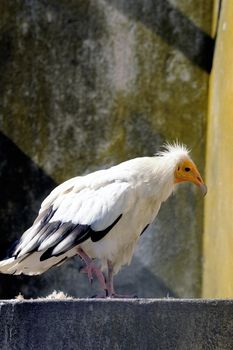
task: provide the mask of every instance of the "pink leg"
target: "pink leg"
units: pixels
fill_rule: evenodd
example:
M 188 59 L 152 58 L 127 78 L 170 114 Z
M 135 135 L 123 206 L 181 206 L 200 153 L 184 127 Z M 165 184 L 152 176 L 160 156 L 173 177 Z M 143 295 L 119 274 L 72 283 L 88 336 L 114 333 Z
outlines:
M 107 287 L 108 297 L 112 298 L 115 294 L 113 283 L 113 266 L 111 262 L 111 261 L 108 260 L 108 270 Z
M 126 295 L 116 294 L 114 290 L 113 281 L 113 266 L 111 262 L 112 261 L 108 261 L 108 270 L 107 287 L 107 296 L 110 298 L 134 298 L 138 296 L 132 295 Z
M 95 274 L 100 284 L 102 290 L 103 289 L 105 292 L 107 289 L 105 281 L 105 278 L 103 274 L 100 269 L 96 266 L 90 257 L 80 248 L 78 248 L 77 251 L 78 254 L 85 263 L 87 265 L 83 268 L 81 268 L 80 272 L 87 273 L 90 284 L 93 280 L 93 274 Z

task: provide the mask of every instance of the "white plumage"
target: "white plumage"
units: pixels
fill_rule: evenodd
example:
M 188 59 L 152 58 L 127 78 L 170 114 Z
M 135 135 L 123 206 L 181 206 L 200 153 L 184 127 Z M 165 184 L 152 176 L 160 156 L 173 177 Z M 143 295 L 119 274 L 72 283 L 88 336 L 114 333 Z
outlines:
M 115 295 L 113 285 L 112 276 L 118 272 L 122 265 L 129 264 L 131 260 L 135 246 L 142 232 L 155 218 L 159 210 L 161 203 L 167 199 L 173 191 L 175 184 L 182 181 L 191 181 L 198 185 L 206 192 L 206 188 L 196 167 L 190 158 L 186 147 L 177 144 L 166 146 L 164 150 L 153 157 L 145 157 L 133 159 L 107 169 L 98 171 L 85 176 L 76 177 L 67 181 L 55 188 L 43 202 L 37 218 L 31 227 L 26 231 L 18 242 L 9 250 L 7 258 L 0 262 L 0 272 L 15 274 L 41 274 L 53 266 L 61 264 L 69 257 L 79 254 L 87 264 L 86 271 L 91 279 L 94 272 L 109 296 Z M 107 285 L 101 277 L 101 272 L 92 264 L 92 258 L 100 261 L 102 271 L 108 270 Z

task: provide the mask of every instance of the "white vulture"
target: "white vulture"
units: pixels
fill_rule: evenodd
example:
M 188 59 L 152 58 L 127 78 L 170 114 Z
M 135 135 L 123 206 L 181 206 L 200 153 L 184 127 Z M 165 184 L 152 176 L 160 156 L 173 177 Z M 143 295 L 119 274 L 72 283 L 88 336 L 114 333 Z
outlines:
M 43 202 L 38 215 L 32 226 L 10 248 L 5 259 L 0 262 L 0 272 L 8 274 L 20 274 L 33 275 L 40 274 L 52 267 L 60 265 L 72 256 L 79 255 L 85 263 L 83 270 L 91 281 L 94 275 L 99 279 L 103 296 L 116 297 L 113 285 L 113 277 L 123 265 L 130 263 L 136 244 L 144 230 L 151 224 L 157 215 L 161 205 L 172 193 L 177 184 L 186 181 L 192 182 L 200 187 L 205 196 L 207 189 L 196 166 L 189 156 L 189 152 L 185 146 L 177 144 L 166 144 L 164 149 L 152 157 L 141 157 L 126 161 L 108 169 L 96 171 L 87 175 L 73 178 L 63 183 L 54 189 Z M 95 259 L 100 262 L 100 268 L 95 263 Z M 106 277 L 103 275 L 107 269 Z

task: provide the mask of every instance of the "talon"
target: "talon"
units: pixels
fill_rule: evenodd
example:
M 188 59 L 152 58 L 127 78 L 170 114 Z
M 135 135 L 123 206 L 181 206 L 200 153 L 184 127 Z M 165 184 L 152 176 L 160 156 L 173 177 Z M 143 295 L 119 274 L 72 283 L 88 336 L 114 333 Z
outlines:
M 134 299 L 139 297 L 136 295 L 126 295 L 114 293 L 108 297 L 112 298 L 127 299 Z

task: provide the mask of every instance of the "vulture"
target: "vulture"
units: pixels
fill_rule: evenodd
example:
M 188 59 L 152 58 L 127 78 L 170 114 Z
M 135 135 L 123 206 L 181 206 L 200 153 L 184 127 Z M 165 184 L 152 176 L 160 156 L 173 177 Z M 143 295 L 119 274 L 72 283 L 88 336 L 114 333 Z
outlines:
M 41 274 L 54 266 L 59 266 L 71 257 L 77 255 L 85 262 L 81 272 L 87 273 L 90 282 L 95 275 L 100 284 L 102 297 L 120 297 L 114 290 L 113 279 L 122 266 L 130 263 L 136 245 L 145 229 L 151 224 L 156 217 L 162 202 L 166 201 L 180 182 L 191 182 L 200 187 L 204 196 L 208 190 L 196 166 L 190 157 L 187 147 L 177 143 L 165 145 L 162 150 L 152 157 L 140 157 L 128 160 L 104 170 L 99 170 L 84 176 L 74 177 L 56 187 L 42 203 L 37 217 L 32 225 L 9 249 L 4 260 L 0 261 L 0 273 L 20 275 L 18 274 L 34 275 Z

